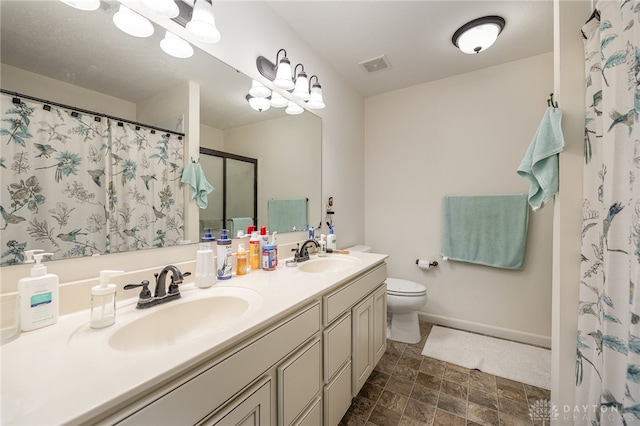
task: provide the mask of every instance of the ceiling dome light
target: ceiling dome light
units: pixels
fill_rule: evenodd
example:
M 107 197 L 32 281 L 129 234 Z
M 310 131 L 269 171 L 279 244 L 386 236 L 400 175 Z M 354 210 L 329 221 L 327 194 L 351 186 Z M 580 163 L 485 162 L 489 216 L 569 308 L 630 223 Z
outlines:
M 120 5 L 118 12 L 115 13 L 113 17 L 113 21 L 118 28 L 129 35 L 142 38 L 151 36 L 154 32 L 154 28 L 150 21 L 144 17 L 133 11 L 124 5 Z
M 207 43 L 216 43 L 222 38 L 216 26 L 212 4 L 205 0 L 196 0 L 194 6 L 191 20 L 186 25 L 187 31 L 199 41 Z
M 193 56 L 194 51 L 191 45 L 186 41 L 177 36 L 169 31 L 166 31 L 164 39 L 160 41 L 160 46 L 164 52 L 174 57 L 183 59 Z
M 177 3 L 173 0 L 142 0 L 143 4 L 155 14 L 159 16 L 165 17 L 170 19 L 178 16 L 180 11 Z
M 272 107 L 279 108 L 285 107 L 289 104 L 289 100 L 274 90 L 271 94 L 271 102 L 270 102 Z
M 259 82 L 255 80 L 252 80 L 252 86 L 250 90 L 249 89 L 249 94 L 254 97 L 267 97 L 271 95 L 271 90 L 266 87 Z
M 286 109 L 285 112 L 290 115 L 296 115 L 300 114 L 305 111 L 304 110 L 301 106 L 294 102 L 293 101 L 289 101 Z
M 254 97 L 249 94 L 245 96 L 251 108 L 259 112 L 267 111 L 271 106 L 269 97 Z
M 98 9 L 100 5 L 100 0 L 60 0 L 64 3 L 72 7 L 80 10 L 89 11 L 93 11 Z
M 505 21 L 502 17 L 496 16 L 487 16 L 473 20 L 467 23 L 458 29 L 454 34 L 452 38 L 453 44 L 466 54 L 471 54 L 478 53 L 487 49 L 494 43 L 505 25 Z

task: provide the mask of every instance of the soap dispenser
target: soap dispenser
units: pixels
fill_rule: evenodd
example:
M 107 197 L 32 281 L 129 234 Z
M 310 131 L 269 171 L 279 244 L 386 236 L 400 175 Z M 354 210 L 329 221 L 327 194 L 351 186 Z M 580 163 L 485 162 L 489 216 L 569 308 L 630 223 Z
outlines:
M 27 258 L 26 263 L 35 263 L 30 272 L 30 277 L 21 278 L 18 282 L 18 291 L 20 299 L 20 322 L 22 331 L 29 331 L 56 323 L 58 318 L 59 312 L 58 289 L 59 279 L 57 275 L 47 273 L 47 268 L 41 263 L 43 256 L 53 256 L 53 253 L 38 253 L 44 250 L 38 249 L 25 251 Z
M 124 271 L 118 270 L 102 270 L 100 273 L 100 285 L 92 287 L 91 294 L 91 304 L 90 327 L 96 329 L 107 327 L 115 323 L 116 309 L 116 285 L 108 282 L 112 276 L 124 273 Z

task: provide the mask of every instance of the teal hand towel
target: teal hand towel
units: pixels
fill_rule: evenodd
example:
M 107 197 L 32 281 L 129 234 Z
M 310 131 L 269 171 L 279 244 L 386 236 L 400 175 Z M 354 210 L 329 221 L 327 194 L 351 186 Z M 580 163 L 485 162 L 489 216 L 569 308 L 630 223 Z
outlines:
M 207 181 L 201 166 L 199 163 L 191 162 L 184 168 L 181 180 L 181 182 L 189 185 L 190 191 L 190 199 L 195 200 L 197 204 L 201 209 L 205 209 L 208 204 L 208 194 L 212 192 L 214 188 Z
M 441 255 L 448 259 L 507 269 L 520 269 L 523 263 L 527 236 L 529 207 L 526 193 L 516 195 L 458 196 L 445 196 L 443 200 L 441 240 Z
M 231 237 L 235 238 L 238 230 L 242 230 L 244 234 L 249 226 L 253 224 L 253 219 L 248 217 L 243 217 L 241 218 L 236 218 L 228 219 L 228 227 Z
M 562 112 L 559 108 L 548 107 L 533 139 L 517 171 L 519 175 L 530 181 L 530 186 L 528 198 L 531 207 L 535 212 L 545 206 L 559 190 L 559 161 L 558 154 L 564 149 L 564 140 L 561 125 Z
M 298 231 L 307 229 L 308 224 L 307 213 L 307 204 L 308 202 L 306 198 L 298 198 L 294 199 L 268 199 L 268 228 L 271 233 L 276 232 L 281 233 L 286 232 L 290 232 L 294 229 Z

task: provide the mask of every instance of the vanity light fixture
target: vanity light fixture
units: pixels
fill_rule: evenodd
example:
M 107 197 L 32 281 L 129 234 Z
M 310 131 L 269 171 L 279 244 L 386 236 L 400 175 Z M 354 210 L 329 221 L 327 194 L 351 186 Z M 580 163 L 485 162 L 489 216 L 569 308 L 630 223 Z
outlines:
M 249 89 L 249 94 L 254 97 L 267 97 L 271 95 L 271 90 L 266 87 L 259 82 L 255 80 L 252 80 L 252 86 L 250 90 Z
M 302 107 L 293 101 L 289 100 L 288 105 L 285 111 L 287 114 L 292 115 L 296 115 L 300 114 L 305 111 Z
M 93 11 L 98 9 L 100 5 L 100 0 L 60 0 L 64 3 L 72 7 L 80 10 L 89 11 Z
M 174 18 L 178 16 L 180 11 L 177 3 L 173 0 L 142 0 L 142 3 L 148 8 L 155 14 L 167 18 Z
M 174 57 L 179 58 L 188 58 L 194 55 L 194 51 L 191 45 L 186 41 L 167 30 L 164 39 L 160 41 L 160 46 L 163 51 L 168 54 Z
M 305 101 L 309 100 L 310 95 L 309 90 L 309 81 L 306 74 L 304 70 L 304 65 L 298 64 L 294 69 L 294 74 L 297 74 L 295 81 L 295 85 L 292 94 L 293 98 L 299 99 Z M 303 69 L 298 73 L 297 72 L 298 66 Z
M 187 31 L 195 38 L 199 41 L 206 43 L 216 43 L 222 38 L 216 26 L 212 3 L 208 0 L 195 0 L 192 16 L 191 20 L 186 25 Z
M 308 108 L 313 109 L 320 109 L 325 108 L 325 104 L 323 100 L 321 87 L 318 81 L 318 77 L 314 75 L 308 80 L 303 64 L 299 63 L 295 68 L 296 72 L 300 66 L 302 69 L 297 75 L 295 82 L 292 78 L 291 66 L 285 49 L 281 49 L 277 52 L 276 59 L 277 66 L 268 59 L 263 56 L 259 56 L 256 61 L 257 68 L 261 75 L 271 81 L 277 87 L 291 92 L 292 97 L 296 99 L 305 101 Z M 274 99 L 283 106 L 287 105 L 297 112 L 296 107 L 292 107 L 291 102 L 285 103 L 288 100 L 284 97 L 283 100 L 278 99 L 279 93 L 276 97 L 276 92 L 272 93 L 272 106 L 274 106 Z M 316 82 L 312 86 L 311 81 L 315 76 Z M 281 53 L 284 53 L 283 57 L 279 60 Z M 304 109 L 296 104 L 297 108 Z
M 272 107 L 279 108 L 285 107 L 288 106 L 289 100 L 274 90 L 271 94 L 271 99 L 270 103 Z
M 286 90 L 290 90 L 294 89 L 295 85 L 292 78 L 292 72 L 290 62 L 287 57 L 287 53 L 285 49 L 281 49 L 277 52 L 276 59 L 277 66 L 266 58 L 262 56 L 259 56 L 256 61 L 258 71 L 265 77 L 274 83 L 276 87 Z M 280 53 L 284 53 L 283 57 L 279 61 Z
M 313 75 L 309 80 L 309 84 L 311 87 L 310 92 L 310 97 L 307 103 L 307 107 L 311 109 L 321 109 L 325 108 L 325 104 L 323 100 L 322 89 L 317 76 Z M 315 78 L 316 82 L 311 86 L 311 81 Z
M 471 21 L 465 24 L 454 33 L 452 39 L 452 43 L 462 51 L 467 54 L 471 54 L 478 53 L 487 49 L 495 42 L 498 36 L 505 26 L 505 19 L 499 16 L 486 16 Z
M 129 35 L 142 38 L 151 36 L 155 29 L 149 20 L 121 4 L 118 11 L 113 16 L 113 21 L 118 28 Z
M 259 112 L 267 111 L 271 106 L 270 101 L 270 97 L 255 97 L 249 94 L 245 96 L 251 108 Z

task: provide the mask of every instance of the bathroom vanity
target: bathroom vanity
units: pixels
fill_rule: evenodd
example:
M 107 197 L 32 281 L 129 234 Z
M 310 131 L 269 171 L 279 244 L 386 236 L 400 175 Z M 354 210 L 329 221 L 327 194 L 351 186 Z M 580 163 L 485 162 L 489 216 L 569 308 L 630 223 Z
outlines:
M 114 424 L 291 425 L 337 425 L 386 349 L 386 255 L 358 253 L 349 256 L 336 254 L 307 261 L 294 268 L 285 267 L 283 261 L 275 271 L 255 271 L 207 289 L 197 289 L 191 284 L 184 285 L 182 299 L 141 312 L 133 299 L 119 305 L 116 326 L 96 331 L 89 328 L 87 311 L 63 316 L 56 325 L 23 335 L 2 347 L 2 424 Z

